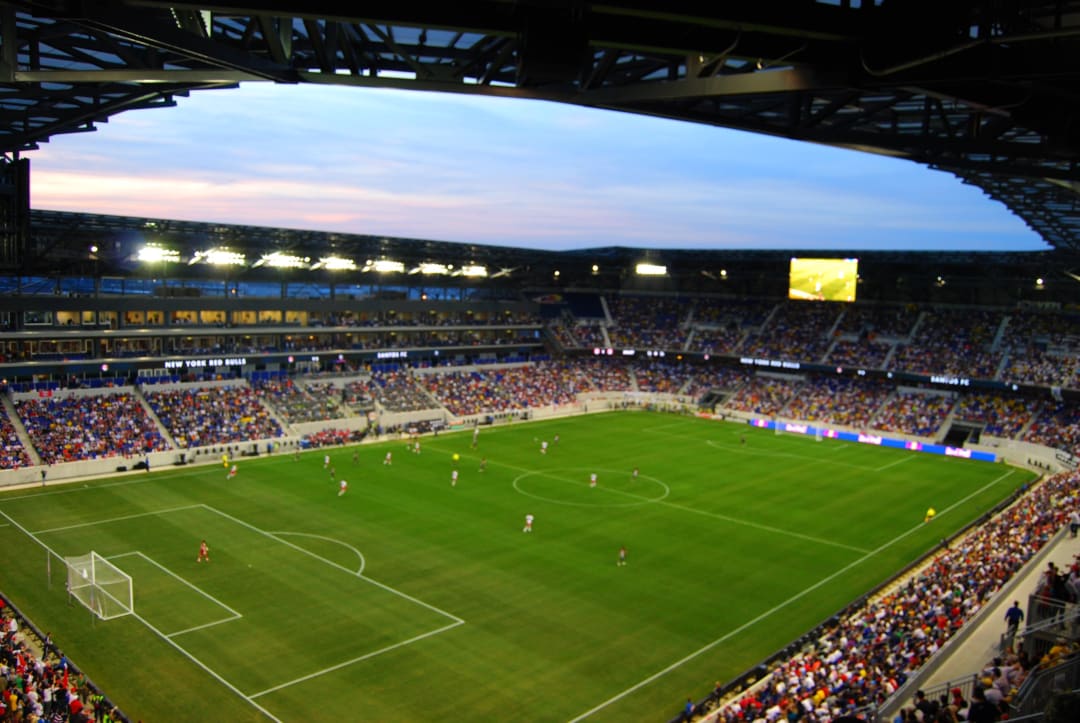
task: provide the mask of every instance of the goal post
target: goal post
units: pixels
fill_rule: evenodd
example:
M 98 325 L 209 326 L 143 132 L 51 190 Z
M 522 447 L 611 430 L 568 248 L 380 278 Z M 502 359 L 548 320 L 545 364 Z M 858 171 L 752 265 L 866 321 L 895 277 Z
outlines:
M 67 569 L 67 584 L 68 594 L 76 599 L 98 617 L 107 620 L 133 613 L 133 591 L 132 578 L 96 552 L 92 551 L 86 555 L 64 558 Z

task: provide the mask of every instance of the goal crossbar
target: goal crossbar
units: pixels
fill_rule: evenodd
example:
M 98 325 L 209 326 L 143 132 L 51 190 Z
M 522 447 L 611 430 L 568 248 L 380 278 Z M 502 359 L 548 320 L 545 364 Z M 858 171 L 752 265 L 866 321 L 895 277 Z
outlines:
M 86 555 L 63 558 L 67 569 L 67 584 L 68 594 L 90 610 L 95 615 L 105 621 L 133 613 L 133 589 L 132 578 L 96 552 L 92 551 Z

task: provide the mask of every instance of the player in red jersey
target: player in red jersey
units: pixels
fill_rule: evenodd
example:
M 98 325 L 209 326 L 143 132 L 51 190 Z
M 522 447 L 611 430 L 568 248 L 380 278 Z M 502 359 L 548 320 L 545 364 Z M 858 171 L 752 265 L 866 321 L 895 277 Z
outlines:
M 196 561 L 200 563 L 204 561 L 210 563 L 209 553 L 209 549 L 206 541 L 204 539 L 200 544 L 197 559 Z

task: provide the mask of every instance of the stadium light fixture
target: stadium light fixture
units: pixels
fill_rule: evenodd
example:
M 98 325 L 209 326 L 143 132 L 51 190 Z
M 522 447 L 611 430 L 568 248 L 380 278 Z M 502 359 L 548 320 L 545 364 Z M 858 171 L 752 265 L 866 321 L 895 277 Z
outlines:
M 362 269 L 363 272 L 373 271 L 381 273 L 399 273 L 405 270 L 403 262 L 381 259 L 378 260 L 369 260 Z
M 196 251 L 188 265 L 193 265 L 200 262 L 204 262 L 211 265 L 222 266 L 237 266 L 246 264 L 246 256 L 241 253 L 232 251 L 226 248 L 216 248 L 205 251 Z
M 503 267 L 489 277 L 493 279 L 502 277 L 509 276 L 516 270 L 516 267 Z
M 458 275 L 475 278 L 487 277 L 488 273 L 486 267 L 481 265 L 465 265 L 456 271 L 454 275 Z
M 331 271 L 355 271 L 357 268 L 356 262 L 350 259 L 334 256 L 321 258 L 309 268 L 313 270 L 324 268 Z
M 275 268 L 306 268 L 310 263 L 310 257 L 301 257 L 290 254 L 286 254 L 278 252 L 274 252 L 269 254 L 265 254 L 257 261 L 253 264 L 252 268 L 257 268 L 264 265 Z
M 168 249 L 156 244 L 147 244 L 139 249 L 137 253 L 137 260 L 144 263 L 155 263 L 168 262 L 173 263 L 181 261 L 179 252 L 173 249 Z
M 450 267 L 444 264 L 427 262 L 418 265 L 409 270 L 410 275 L 419 273 L 425 275 L 444 275 L 450 273 Z
M 667 268 L 665 265 L 661 265 L 646 263 L 638 263 L 636 266 L 636 274 L 643 276 L 663 276 L 667 274 Z

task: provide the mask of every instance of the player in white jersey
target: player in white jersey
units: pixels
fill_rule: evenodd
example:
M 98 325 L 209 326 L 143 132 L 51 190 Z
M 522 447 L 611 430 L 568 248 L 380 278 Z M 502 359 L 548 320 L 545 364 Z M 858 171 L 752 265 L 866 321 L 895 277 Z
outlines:
M 532 532 L 532 528 L 534 517 L 532 514 L 525 514 L 525 525 L 522 532 Z
M 385 465 L 392 465 L 392 452 L 388 451 L 387 450 L 383 463 Z
M 597 475 L 595 472 L 590 474 L 589 486 L 594 489 L 597 485 Z
M 540 450 L 541 454 L 546 454 L 547 452 L 548 447 L 548 443 L 545 439 L 541 444 Z
M 346 480 L 342 479 L 339 483 L 339 489 L 338 496 L 342 496 L 346 493 L 348 484 Z
M 227 479 L 231 479 L 235 477 L 238 472 L 238 468 L 236 464 L 233 464 L 227 475 Z
M 453 469 L 451 475 L 451 485 L 455 487 L 458 480 L 458 475 L 459 473 L 457 469 Z

